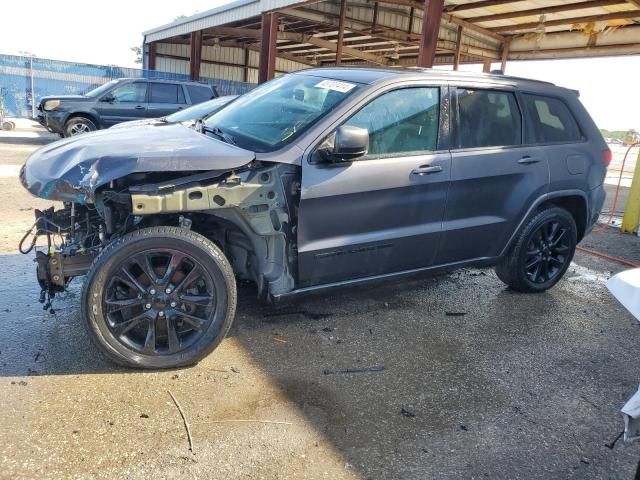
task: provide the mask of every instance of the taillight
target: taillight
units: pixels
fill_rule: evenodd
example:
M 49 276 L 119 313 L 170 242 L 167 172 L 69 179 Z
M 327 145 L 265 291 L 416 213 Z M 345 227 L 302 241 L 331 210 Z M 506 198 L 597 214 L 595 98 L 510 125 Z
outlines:
M 608 149 L 603 150 L 602 155 L 602 160 L 605 167 L 608 167 L 612 160 L 612 154 L 611 150 L 607 148 Z

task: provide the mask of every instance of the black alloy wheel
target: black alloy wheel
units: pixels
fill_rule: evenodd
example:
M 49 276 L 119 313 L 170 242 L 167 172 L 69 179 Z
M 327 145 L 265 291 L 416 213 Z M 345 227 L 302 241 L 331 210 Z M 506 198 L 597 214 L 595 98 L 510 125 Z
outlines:
M 198 261 L 189 255 L 174 249 L 167 248 L 144 251 L 124 261 L 113 276 L 104 292 L 103 313 L 107 320 L 107 326 L 116 339 L 129 349 L 149 355 L 175 354 L 187 348 L 199 339 L 210 325 L 212 316 L 215 311 L 215 288 L 212 278 Z
M 175 227 L 153 227 L 134 231 L 116 240 L 102 251 L 90 269 L 82 291 L 82 314 L 90 336 L 100 351 L 112 360 L 122 365 L 139 368 L 172 368 L 194 364 L 214 350 L 227 333 L 235 316 L 236 290 L 234 273 L 230 264 L 220 249 L 208 239 L 195 232 Z
M 562 225 L 561 221 L 555 220 L 549 220 L 541 225 L 535 232 L 529 241 L 527 247 L 525 265 L 526 274 L 530 281 L 534 283 L 543 284 L 551 280 L 562 271 L 569 258 L 570 246 L 569 236 L 567 235 L 568 227 Z
M 573 258 L 577 242 L 577 229 L 575 220 L 571 213 L 559 207 L 552 206 L 535 213 L 518 233 L 511 246 L 496 267 L 496 274 L 505 283 L 514 290 L 527 293 L 542 292 L 554 286 L 562 277 L 567 270 Z

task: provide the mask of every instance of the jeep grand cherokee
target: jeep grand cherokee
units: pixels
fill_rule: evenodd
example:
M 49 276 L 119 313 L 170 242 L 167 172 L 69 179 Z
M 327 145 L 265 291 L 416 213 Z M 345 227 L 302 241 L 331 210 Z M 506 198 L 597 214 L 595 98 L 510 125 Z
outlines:
M 67 287 L 72 277 L 86 274 L 81 301 L 82 317 L 98 349 L 118 363 L 134 367 L 163 368 L 192 364 L 207 355 L 223 340 L 235 315 L 237 279 L 252 281 L 261 297 L 272 300 L 335 287 L 463 266 L 495 266 L 498 277 L 517 292 L 539 292 L 554 286 L 568 269 L 577 243 L 592 229 L 604 201 L 603 179 L 612 154 L 574 91 L 541 82 L 496 75 L 477 75 L 438 71 L 330 68 L 299 71 L 263 84 L 212 116 L 198 130 L 178 124 L 154 124 L 62 140 L 34 152 L 21 171 L 22 184 L 34 195 L 64 202 L 64 209 L 38 212 L 34 232 L 49 239 L 37 252 L 37 274 L 44 302 Z

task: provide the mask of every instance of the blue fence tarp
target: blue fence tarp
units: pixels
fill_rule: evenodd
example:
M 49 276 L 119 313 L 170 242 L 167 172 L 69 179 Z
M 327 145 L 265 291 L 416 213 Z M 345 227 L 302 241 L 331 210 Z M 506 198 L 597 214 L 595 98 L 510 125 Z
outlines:
M 165 79 L 174 80 L 189 80 L 189 76 L 184 74 L 111 66 L 75 63 L 53 60 L 0 54 L 0 99 L 4 104 L 5 114 L 12 117 L 30 117 L 32 110 L 32 99 L 35 95 L 36 103 L 42 96 L 83 94 L 110 80 L 124 77 L 131 78 Z M 202 78 L 201 81 L 214 85 L 220 95 L 242 94 L 252 89 L 256 84 L 213 78 Z

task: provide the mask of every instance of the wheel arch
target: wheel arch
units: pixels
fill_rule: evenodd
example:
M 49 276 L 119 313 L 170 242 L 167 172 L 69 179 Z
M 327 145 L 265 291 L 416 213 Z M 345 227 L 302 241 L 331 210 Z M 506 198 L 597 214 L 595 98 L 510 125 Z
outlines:
M 219 247 L 228 259 L 237 277 L 241 279 L 253 281 L 257 286 L 259 296 L 263 297 L 272 294 L 277 294 L 293 290 L 295 281 L 290 266 L 287 238 L 283 231 L 270 235 L 262 235 L 255 232 L 248 221 L 237 209 L 230 208 L 211 211 L 195 212 L 187 217 L 192 221 L 189 228 L 207 238 Z M 174 226 L 179 223 L 180 214 L 150 215 L 147 221 L 143 220 L 138 227 L 161 226 Z
M 568 211 L 573 217 L 576 223 L 578 238 L 578 243 L 584 236 L 586 231 L 588 210 L 587 197 L 586 193 L 581 190 L 564 190 L 562 191 L 551 192 L 541 196 L 534 202 L 523 217 L 514 231 L 500 254 L 500 258 L 505 255 L 517 240 L 519 233 L 526 224 L 527 220 L 541 210 L 548 207 L 559 207 Z
M 64 123 L 65 129 L 68 123 L 68 122 L 77 117 L 85 118 L 91 121 L 95 124 L 97 129 L 102 129 L 101 123 L 97 114 L 95 113 L 84 111 L 76 111 L 69 113 Z

